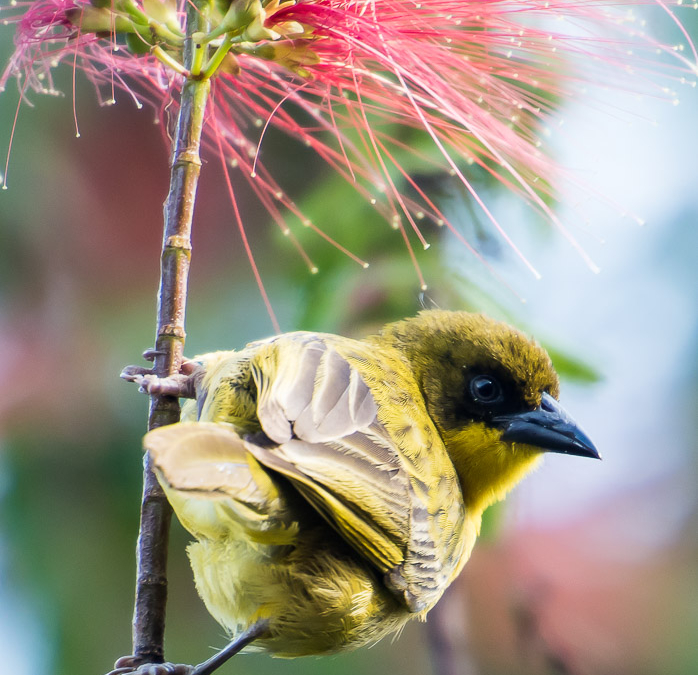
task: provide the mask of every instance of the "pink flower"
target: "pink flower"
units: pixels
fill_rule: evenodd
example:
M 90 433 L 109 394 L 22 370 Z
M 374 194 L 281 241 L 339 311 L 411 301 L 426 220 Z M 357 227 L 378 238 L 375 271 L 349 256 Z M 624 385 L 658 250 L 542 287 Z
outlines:
M 554 223 L 560 225 L 549 204 L 564 173 L 541 148 L 541 133 L 561 98 L 572 96 L 589 80 L 604 81 L 629 88 L 644 87 L 661 67 L 670 79 L 697 69 L 680 50 L 696 52 L 689 38 L 662 0 L 646 3 L 658 5 L 681 29 L 686 45 L 676 49 L 655 42 L 631 13 L 632 2 L 592 0 L 420 0 L 235 0 L 228 5 L 216 2 L 211 32 L 198 38 L 217 48 L 216 56 L 197 74 L 214 77 L 205 142 L 227 167 L 237 167 L 283 231 L 290 234 L 288 211 L 327 239 L 299 210 L 261 163 L 259 151 L 268 126 L 276 127 L 314 149 L 333 169 L 342 174 L 403 236 L 424 286 L 411 243 L 409 230 L 427 247 L 418 224 L 423 218 L 451 228 L 465 242 L 427 193 L 417 184 L 400 160 L 409 149 L 395 135 L 395 124 L 417 128 L 431 141 L 437 152 L 412 151 L 422 162 L 457 176 L 485 217 L 513 244 L 472 185 L 470 166 L 480 167 Z M 53 93 L 52 69 L 62 60 L 85 72 L 99 90 L 102 102 L 111 104 L 118 89 L 165 112 L 177 104 L 177 90 L 187 74 L 181 64 L 186 0 L 36 0 L 16 4 L 16 52 L 0 80 L 0 88 L 14 75 L 25 99 L 31 91 Z M 674 66 L 659 66 L 654 54 L 658 49 L 675 55 Z M 586 62 L 583 75 L 570 68 L 580 61 Z M 317 271 L 300 247 L 312 271 Z

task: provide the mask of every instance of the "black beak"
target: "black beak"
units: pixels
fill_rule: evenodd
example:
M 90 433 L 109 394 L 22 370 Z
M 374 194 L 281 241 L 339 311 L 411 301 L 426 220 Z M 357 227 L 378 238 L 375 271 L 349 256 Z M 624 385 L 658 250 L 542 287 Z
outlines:
M 547 393 L 543 393 L 541 405 L 533 411 L 506 415 L 500 415 L 493 418 L 492 423 L 502 429 L 502 440 L 523 443 L 538 447 L 545 451 L 582 456 L 600 459 L 600 455 L 592 442 L 557 401 Z

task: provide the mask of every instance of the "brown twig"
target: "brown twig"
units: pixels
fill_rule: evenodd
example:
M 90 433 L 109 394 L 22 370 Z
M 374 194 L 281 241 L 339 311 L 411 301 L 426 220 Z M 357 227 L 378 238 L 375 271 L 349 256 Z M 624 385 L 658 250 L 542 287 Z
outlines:
M 550 631 L 543 631 L 543 611 L 553 589 L 544 583 L 539 583 L 537 587 L 531 590 L 513 606 L 512 615 L 522 659 L 530 664 L 528 668 L 532 671 L 554 675 L 574 675 L 579 672 L 572 655 L 560 640 L 550 640 L 551 635 L 544 635 Z
M 191 230 L 194 205 L 201 164 L 200 155 L 200 141 L 210 84 L 208 80 L 188 78 L 183 85 L 173 146 L 170 188 L 164 207 L 164 228 L 158 301 L 154 372 L 158 377 L 168 377 L 178 372 L 181 364 L 185 337 L 184 323 L 191 249 Z M 133 623 L 133 652 L 135 663 L 160 663 L 164 661 L 163 647 L 167 590 L 166 566 L 169 529 L 172 511 L 151 469 L 149 458 L 146 454 L 144 470 L 144 484 L 137 552 L 137 571 L 136 594 Z M 180 409 L 177 397 L 157 395 L 151 398 L 148 429 L 178 422 Z M 188 5 L 187 22 L 187 35 L 207 30 L 206 19 L 209 0 L 195 0 Z M 207 48 L 200 45 L 196 48 L 189 37 L 185 45 L 184 66 L 190 72 L 195 50 Z
M 478 669 L 476 664 L 470 653 L 470 647 L 468 638 L 467 613 L 467 602 L 464 583 L 453 583 L 446 592 L 444 596 L 434 608 L 429 612 L 427 620 L 427 633 L 434 673 L 438 675 L 477 675 Z

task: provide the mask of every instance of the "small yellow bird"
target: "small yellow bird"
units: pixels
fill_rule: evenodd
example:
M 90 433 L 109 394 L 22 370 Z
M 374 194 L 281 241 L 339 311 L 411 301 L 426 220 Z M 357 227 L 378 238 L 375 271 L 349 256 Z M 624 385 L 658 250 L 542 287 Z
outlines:
M 313 332 L 288 333 L 252 343 L 240 351 L 212 352 L 187 363 L 186 375 L 160 380 L 149 375 L 134 377 L 147 391 L 192 396 L 183 409 L 182 422 L 150 431 L 143 441 L 180 523 L 197 539 L 187 548 L 198 590 L 212 616 L 235 637 L 256 626 L 252 648 L 284 657 L 332 653 L 372 643 L 402 627 L 411 618 L 424 618 L 462 568 L 471 553 L 486 507 L 499 500 L 537 464 L 545 451 L 599 458 L 594 446 L 558 403 L 558 379 L 546 351 L 517 330 L 480 314 L 431 310 L 384 327 L 379 334 L 360 340 Z

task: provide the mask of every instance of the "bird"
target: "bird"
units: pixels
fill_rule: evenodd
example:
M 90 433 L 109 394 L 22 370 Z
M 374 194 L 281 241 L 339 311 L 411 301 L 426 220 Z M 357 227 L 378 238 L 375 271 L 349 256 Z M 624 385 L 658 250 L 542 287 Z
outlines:
M 211 352 L 184 363 L 181 374 L 170 378 L 130 374 L 146 392 L 190 397 L 183 406 L 181 422 L 151 430 L 143 440 L 156 474 L 177 517 L 194 538 L 187 550 L 198 592 L 211 615 L 246 649 L 286 657 L 336 653 L 374 643 L 416 618 L 423 620 L 462 569 L 473 549 L 486 508 L 501 499 L 550 452 L 600 459 L 594 444 L 559 403 L 559 378 L 547 353 L 537 342 L 511 326 L 477 313 L 431 309 L 384 326 L 378 333 L 358 340 L 327 333 L 298 331 L 252 342 L 240 350 Z

